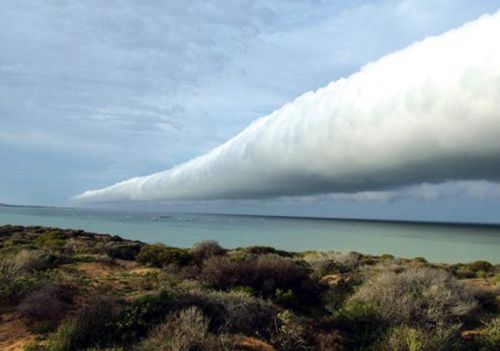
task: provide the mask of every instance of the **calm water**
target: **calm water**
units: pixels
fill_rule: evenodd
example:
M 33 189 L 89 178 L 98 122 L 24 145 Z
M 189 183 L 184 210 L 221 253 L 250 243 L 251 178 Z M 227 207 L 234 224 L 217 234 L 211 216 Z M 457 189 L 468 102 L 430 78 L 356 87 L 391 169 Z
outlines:
M 412 257 L 421 256 L 435 262 L 466 262 L 479 259 L 485 259 L 495 263 L 500 263 L 500 226 L 478 226 L 356 221 L 317 219 L 216 215 L 153 213 L 139 213 L 98 210 L 0 207 L 0 224 L 35 225 L 82 229 L 93 232 L 115 234 L 125 238 L 151 242 L 162 242 L 174 246 L 187 247 L 198 241 L 212 239 L 219 241 L 225 248 L 253 245 L 268 245 L 287 250 L 298 251 L 313 249 L 323 250 L 352 251 L 375 254 L 389 253 L 401 257 Z

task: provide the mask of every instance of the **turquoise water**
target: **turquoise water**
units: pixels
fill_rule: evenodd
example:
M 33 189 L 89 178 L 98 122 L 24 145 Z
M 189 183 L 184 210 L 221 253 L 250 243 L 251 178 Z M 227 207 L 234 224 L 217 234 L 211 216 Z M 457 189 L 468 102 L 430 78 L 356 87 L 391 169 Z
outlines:
M 100 210 L 43 208 L 30 208 L 0 207 L 0 224 L 35 225 L 82 229 L 93 232 L 115 234 L 125 238 L 150 242 L 162 242 L 173 246 L 188 247 L 198 241 L 209 239 L 217 240 L 227 248 L 252 245 L 267 245 L 291 251 L 316 250 L 355 251 L 364 253 L 377 254 L 387 253 L 402 257 L 413 257 L 420 256 L 435 262 L 466 262 L 483 259 L 500 264 L 500 226 L 478 226 L 454 224 L 434 224 L 297 218 L 166 213 L 138 213 Z

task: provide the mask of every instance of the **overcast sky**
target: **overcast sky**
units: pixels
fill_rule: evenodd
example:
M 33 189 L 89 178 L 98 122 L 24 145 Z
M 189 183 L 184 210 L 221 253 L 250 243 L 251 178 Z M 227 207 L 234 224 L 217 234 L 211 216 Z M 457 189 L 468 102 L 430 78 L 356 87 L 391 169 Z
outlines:
M 0 202 L 23 204 L 73 205 L 69 198 L 90 189 L 102 188 L 126 179 L 162 171 L 206 153 L 234 136 L 256 119 L 269 114 L 304 93 L 356 72 L 366 64 L 432 35 L 440 34 L 500 8 L 500 1 L 434 0 L 404 1 L 153 1 L 0 1 Z M 345 217 L 392 218 L 500 222 L 500 188 L 495 180 L 485 178 L 465 181 L 440 179 L 439 184 L 417 183 L 395 188 L 293 197 L 270 197 L 246 200 L 213 200 L 131 204 L 126 206 L 191 211 L 214 211 Z

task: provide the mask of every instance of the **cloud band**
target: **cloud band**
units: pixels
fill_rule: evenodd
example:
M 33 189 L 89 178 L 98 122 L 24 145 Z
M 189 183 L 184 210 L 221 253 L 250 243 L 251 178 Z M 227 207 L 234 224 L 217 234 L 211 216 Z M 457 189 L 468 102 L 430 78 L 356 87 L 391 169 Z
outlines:
M 186 199 L 253 198 L 338 192 L 344 193 L 384 189 L 423 182 L 484 179 L 500 181 L 500 44 L 500 13 L 486 15 L 462 27 L 422 41 L 365 66 L 358 72 L 314 92 L 306 93 L 272 113 L 254 122 L 239 134 L 210 152 L 166 171 L 130 179 L 102 189 L 86 191 L 74 198 L 85 201 L 137 201 Z

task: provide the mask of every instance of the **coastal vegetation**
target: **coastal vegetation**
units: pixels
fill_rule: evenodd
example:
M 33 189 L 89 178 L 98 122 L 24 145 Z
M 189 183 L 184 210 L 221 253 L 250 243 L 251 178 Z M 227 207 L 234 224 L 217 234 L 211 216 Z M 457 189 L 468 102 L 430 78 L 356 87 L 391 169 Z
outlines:
M 424 258 L 403 259 L 387 255 L 375 256 L 352 252 L 289 252 L 261 246 L 226 249 L 214 241 L 205 241 L 188 248 L 171 247 L 165 244 L 148 244 L 115 236 L 43 227 L 2 226 L 0 230 L 0 350 L 53 351 L 85 350 L 94 351 L 121 351 L 290 350 L 406 350 L 410 351 L 439 350 L 500 350 L 500 266 L 484 261 L 451 265 L 427 262 Z

